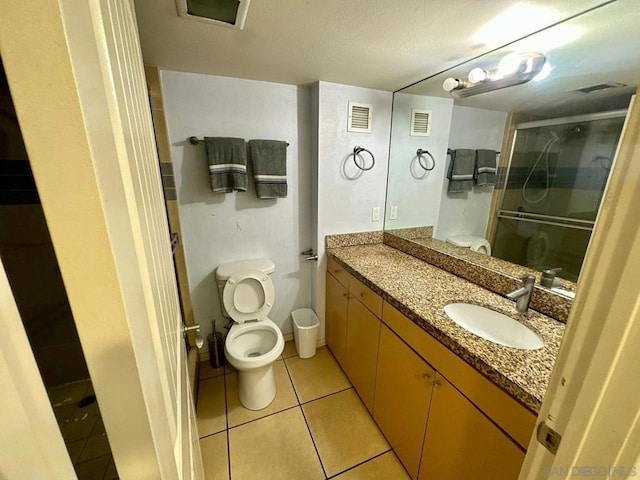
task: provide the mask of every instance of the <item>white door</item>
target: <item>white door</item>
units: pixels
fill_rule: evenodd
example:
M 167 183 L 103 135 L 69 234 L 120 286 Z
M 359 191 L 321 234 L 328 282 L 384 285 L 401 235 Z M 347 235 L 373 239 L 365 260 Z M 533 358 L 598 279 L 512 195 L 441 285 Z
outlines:
M 153 129 L 133 4 L 131 0 L 46 0 L 39 2 L 0 0 L 0 40 L 5 68 L 42 204 L 120 478 L 126 479 L 203 479 L 203 474 L 193 404 L 187 374 L 185 345 Z
M 561 436 L 557 453 L 551 453 L 533 435 L 519 479 L 524 480 L 544 478 L 634 478 L 640 469 L 640 379 L 637 373 L 638 355 L 640 348 L 640 218 L 637 213 L 640 199 L 640 103 L 637 97 L 631 103 L 603 201 L 589 245 L 580 277 L 577 295 L 572 308 L 562 345 L 538 419 L 538 424 L 543 423 Z

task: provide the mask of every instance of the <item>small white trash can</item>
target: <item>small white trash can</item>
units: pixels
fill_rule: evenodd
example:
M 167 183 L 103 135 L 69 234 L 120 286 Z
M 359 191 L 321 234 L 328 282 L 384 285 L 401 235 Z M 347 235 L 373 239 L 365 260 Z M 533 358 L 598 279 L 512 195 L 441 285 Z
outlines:
M 292 313 L 292 318 L 294 337 L 296 349 L 299 357 L 304 359 L 313 357 L 316 352 L 317 341 L 319 325 L 319 321 L 314 311 L 309 308 L 296 309 Z

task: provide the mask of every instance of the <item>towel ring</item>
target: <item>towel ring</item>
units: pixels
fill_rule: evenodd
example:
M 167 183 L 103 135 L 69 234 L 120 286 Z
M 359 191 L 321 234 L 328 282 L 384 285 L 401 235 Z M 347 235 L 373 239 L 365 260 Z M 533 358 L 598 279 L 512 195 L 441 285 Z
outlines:
M 362 171 L 366 171 L 370 170 L 374 167 L 375 163 L 375 158 L 371 151 L 368 150 L 359 146 L 355 146 L 353 150 L 353 157 L 355 165 Z M 357 155 L 359 155 L 363 151 L 368 153 L 371 156 L 372 160 L 371 166 L 367 168 L 364 167 L 359 165 L 357 161 Z
M 418 149 L 416 153 L 419 165 L 426 171 L 430 171 L 434 169 L 435 167 L 435 160 L 432 154 L 427 150 Z M 425 154 L 429 156 L 431 160 L 431 167 L 428 167 L 428 164 L 427 164 L 425 159 L 423 158 L 422 154 Z M 424 165 L 423 162 L 424 159 L 425 161 Z

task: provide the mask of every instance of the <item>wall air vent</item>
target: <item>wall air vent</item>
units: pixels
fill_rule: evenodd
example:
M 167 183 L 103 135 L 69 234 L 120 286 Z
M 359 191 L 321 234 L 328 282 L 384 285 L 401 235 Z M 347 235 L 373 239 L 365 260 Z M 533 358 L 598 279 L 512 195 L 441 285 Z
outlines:
M 615 82 L 606 82 L 585 87 L 570 91 L 570 93 L 590 94 L 604 90 L 615 88 L 626 87 L 627 85 Z
M 371 133 L 372 105 L 357 103 L 353 102 L 349 102 L 349 104 L 347 132 Z
M 250 0 L 176 0 L 176 4 L 178 13 L 180 17 L 211 23 L 216 25 L 229 27 L 239 29 L 244 29 L 244 27 Z
M 411 129 L 410 136 L 430 136 L 430 131 L 432 114 L 432 110 L 412 109 L 411 124 Z

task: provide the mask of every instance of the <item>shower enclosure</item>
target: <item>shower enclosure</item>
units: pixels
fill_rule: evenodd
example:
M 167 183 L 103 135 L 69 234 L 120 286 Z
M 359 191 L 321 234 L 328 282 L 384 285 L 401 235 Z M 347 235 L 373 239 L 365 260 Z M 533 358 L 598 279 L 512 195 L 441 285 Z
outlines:
M 518 124 L 516 132 L 510 162 L 504 181 L 504 191 L 501 204 L 496 213 L 497 219 L 493 243 L 494 256 L 540 271 L 546 269 L 557 269 L 557 276 L 573 281 L 577 280 L 609 175 L 627 111 L 616 111 Z

